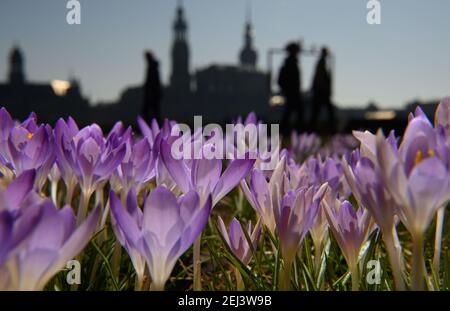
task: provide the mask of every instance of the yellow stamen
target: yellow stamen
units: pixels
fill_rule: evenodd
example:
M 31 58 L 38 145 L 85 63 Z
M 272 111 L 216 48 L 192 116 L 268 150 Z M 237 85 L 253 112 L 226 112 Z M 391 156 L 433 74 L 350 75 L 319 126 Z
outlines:
M 415 163 L 416 165 L 420 163 L 423 159 L 423 154 L 421 150 L 418 150 L 416 153 L 415 159 Z
M 28 133 L 27 136 L 28 140 L 29 139 L 33 138 L 33 134 L 32 133 Z
M 435 155 L 435 154 L 434 150 L 430 149 L 428 151 L 428 156 L 430 157 L 434 157 Z

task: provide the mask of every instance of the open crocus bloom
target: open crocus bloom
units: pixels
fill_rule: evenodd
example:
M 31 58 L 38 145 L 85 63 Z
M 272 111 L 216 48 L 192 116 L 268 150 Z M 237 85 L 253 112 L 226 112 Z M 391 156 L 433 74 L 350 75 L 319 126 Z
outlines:
M 448 165 L 448 154 L 442 151 L 443 146 L 439 144 L 437 132 L 422 111 L 418 109 L 415 116 L 410 121 L 406 130 L 399 148 L 388 143 L 380 130 L 377 136 L 377 158 L 386 188 L 389 190 L 399 207 L 398 215 L 410 233 L 417 236 L 423 234 L 434 216 L 437 209 L 442 206 L 450 199 L 450 177 Z
M 35 177 L 35 170 L 30 170 L 23 173 L 17 178 L 5 189 L 0 189 L 0 268 L 4 264 L 7 258 L 11 253 L 22 241 L 26 239 L 29 233 L 41 216 L 41 211 L 28 201 L 28 199 L 33 188 Z
M 204 206 L 200 206 L 200 197 L 194 190 L 189 192 L 177 199 L 174 194 L 164 187 L 156 187 L 145 200 L 143 213 L 140 213 L 133 195 L 128 200 L 127 208 L 123 207 L 120 201 L 114 193 L 110 192 L 110 201 L 111 213 L 116 224 L 119 240 L 131 253 L 132 258 L 138 258 L 134 252 L 138 252 L 146 260 L 152 280 L 152 288 L 156 290 L 162 290 L 177 260 L 190 246 L 202 231 L 208 220 L 212 204 L 211 196 L 208 197 Z M 138 266 L 136 260 L 134 260 L 135 267 Z
M 2 123 L 0 130 L 0 173 L 8 177 L 19 176 L 23 171 L 34 169 L 37 174 L 35 182 L 39 189 L 44 185 L 48 174 L 55 160 L 52 128 L 48 125 L 38 125 L 36 122 L 36 115 L 32 113 L 25 121 L 20 124 L 14 125 L 14 122 L 8 112 L 3 107 L 0 111 L 0 123 Z
M 75 224 L 75 219 L 72 209 L 68 206 L 58 210 L 50 200 L 39 199 L 38 195 L 31 191 L 34 177 L 34 173 L 29 171 L 24 173 L 9 186 L 5 192 L 0 192 L 0 290 L 42 290 L 48 281 L 66 265 L 67 261 L 73 258 L 86 246 L 97 227 L 100 216 L 100 208 L 96 208 L 85 221 L 77 228 Z
M 58 162 L 60 169 L 64 176 L 66 172 L 72 171 L 77 178 L 83 193 L 90 195 L 101 182 L 108 179 L 112 173 L 122 161 L 125 155 L 126 149 L 126 145 L 123 143 L 117 145 L 105 139 L 99 126 L 95 124 L 86 127 L 77 132 L 74 131 L 72 127 L 65 126 L 64 122 L 58 122 L 54 130 L 60 134 L 54 135 L 57 139 L 56 143 L 58 147 Z
M 255 250 L 261 233 L 261 227 L 259 223 L 256 225 L 252 233 L 252 225 L 250 220 L 245 228 L 252 243 L 252 247 L 248 242 L 241 225 L 239 221 L 234 217 L 230 224 L 228 232 L 223 221 L 219 215 L 218 220 L 218 228 L 225 241 L 233 253 L 243 264 L 248 265 L 251 259 L 252 255 L 252 249 Z
M 199 194 L 202 205 L 211 193 L 212 199 L 212 206 L 214 206 L 238 184 L 249 172 L 255 163 L 255 159 L 236 159 L 231 161 L 222 174 L 222 160 L 214 158 L 210 159 L 203 158 L 199 159 L 194 159 L 189 162 L 182 159 L 177 160 L 172 157 L 171 150 L 171 145 L 162 139 L 161 144 L 161 155 L 164 163 L 171 176 L 183 193 L 186 193 L 193 189 Z M 204 150 L 208 148 L 208 146 L 204 146 Z

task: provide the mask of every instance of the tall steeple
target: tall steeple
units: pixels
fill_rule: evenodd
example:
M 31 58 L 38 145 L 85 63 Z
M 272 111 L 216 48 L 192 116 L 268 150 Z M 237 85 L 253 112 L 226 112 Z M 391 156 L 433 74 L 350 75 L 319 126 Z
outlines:
M 247 9 L 247 15 L 244 34 L 244 45 L 240 53 L 240 62 L 241 66 L 251 68 L 255 68 L 257 63 L 257 52 L 253 46 L 253 37 L 251 19 L 251 11 L 249 6 Z
M 187 41 L 187 24 L 185 19 L 183 6 L 179 0 L 176 12 L 176 17 L 173 25 L 174 39 L 172 47 L 172 68 L 170 80 L 171 87 L 176 89 L 181 92 L 188 92 L 190 89 L 189 58 L 189 47 Z
M 9 72 L 9 82 L 12 84 L 24 84 L 25 80 L 24 65 L 24 58 L 22 53 L 18 46 L 14 46 L 12 50 L 11 51 L 9 61 L 10 62 L 9 67 L 10 65 Z

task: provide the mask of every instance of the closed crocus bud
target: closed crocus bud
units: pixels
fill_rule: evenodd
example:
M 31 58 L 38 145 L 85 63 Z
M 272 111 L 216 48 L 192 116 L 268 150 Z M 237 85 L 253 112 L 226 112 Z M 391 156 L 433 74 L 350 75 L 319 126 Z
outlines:
M 441 127 L 445 133 L 447 139 L 450 139 L 450 97 L 446 97 L 448 98 L 443 99 L 439 105 L 438 106 L 435 113 L 435 126 L 436 128 Z
M 154 177 L 155 161 L 155 153 L 151 148 L 150 144 L 146 138 L 142 138 L 134 143 L 130 140 L 126 140 L 127 150 L 124 158 L 121 163 L 114 172 L 111 178 L 111 182 L 115 191 L 120 191 L 125 195 L 127 194 L 129 189 L 134 188 L 138 194 L 142 188 L 146 186 L 149 181 Z
M 350 202 L 346 201 L 341 202 L 337 199 L 335 205 L 331 206 L 326 203 L 326 213 L 330 228 L 344 256 L 352 274 L 352 290 L 358 290 L 359 286 L 358 258 L 361 249 L 367 238 L 369 233 L 373 226 L 369 212 L 365 208 L 361 207 L 356 211 Z
M 248 182 L 244 179 L 242 180 L 241 185 L 243 191 L 250 204 L 261 218 L 262 224 L 268 228 L 272 235 L 275 235 L 276 222 L 274 213 L 279 207 L 280 201 L 278 198 L 282 198 L 286 191 L 285 185 L 289 191 L 289 187 L 285 183 L 286 172 L 285 174 L 287 158 L 283 156 L 277 165 L 268 182 L 263 170 L 255 168 L 250 174 L 250 181 Z
M 290 191 L 282 198 L 279 208 L 275 210 L 276 230 L 278 234 L 282 255 L 284 262 L 283 276 L 280 280 L 280 288 L 287 291 L 290 287 L 290 274 L 293 261 L 298 250 L 305 236 L 312 226 L 318 213 L 320 204 L 328 186 L 326 183 L 320 187 L 315 186 L 309 187 L 302 187 L 294 191 Z
M 143 213 L 141 209 L 138 207 L 136 193 L 134 189 L 132 188 L 127 195 L 126 206 L 122 207 L 116 197 L 112 197 L 110 200 L 111 210 L 111 224 L 117 239 L 119 242 L 126 250 L 129 255 L 136 273 L 137 280 L 136 281 L 136 289 L 140 290 L 143 284 L 145 269 L 145 258 L 139 244 L 136 243 L 135 237 L 126 236 L 132 231 L 123 232 L 122 227 L 126 221 L 130 221 L 133 223 L 128 226 L 137 226 L 138 230 L 142 230 Z M 121 222 L 116 219 L 123 219 Z M 116 209 L 124 209 L 123 211 Z
M 233 253 L 244 265 L 248 265 L 251 259 L 252 255 L 252 249 L 255 250 L 259 240 L 261 232 L 261 227 L 259 223 L 254 227 L 252 232 L 252 224 L 250 220 L 245 229 L 250 239 L 252 245 L 249 244 L 246 237 L 241 225 L 239 221 L 235 218 L 230 222 L 228 230 L 227 230 L 223 221 L 219 215 L 218 220 L 218 228 L 225 241 L 230 249 Z
M 366 207 L 382 232 L 383 240 L 386 246 L 394 276 L 397 290 L 405 290 L 405 285 L 403 280 L 402 271 L 403 262 L 402 258 L 401 247 L 398 242 L 398 238 L 396 228 L 396 215 L 398 207 L 395 201 L 384 183 L 379 167 L 368 157 L 361 157 L 359 151 L 357 150 L 347 157 L 344 157 L 343 162 L 344 172 L 355 198 L 360 206 Z M 365 148 L 362 143 L 361 149 Z
M 277 228 L 277 232 L 280 240 L 283 257 L 287 263 L 291 263 L 305 236 L 311 228 L 318 213 L 320 203 L 328 186 L 325 182 L 321 187 L 314 186 L 310 187 L 302 187 L 294 191 L 288 192 L 282 199 L 279 209 L 275 209 L 275 217 Z

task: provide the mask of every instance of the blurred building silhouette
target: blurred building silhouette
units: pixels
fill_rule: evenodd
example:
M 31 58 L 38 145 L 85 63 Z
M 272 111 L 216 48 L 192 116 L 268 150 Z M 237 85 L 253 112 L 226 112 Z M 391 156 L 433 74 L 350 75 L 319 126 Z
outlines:
M 190 49 L 188 39 L 188 25 L 183 8 L 180 4 L 176 10 L 173 26 L 173 41 L 171 51 L 171 67 L 169 85 L 165 86 L 161 103 L 161 116 L 191 124 L 195 115 L 202 115 L 204 122 L 214 122 L 223 123 L 231 120 L 239 115 L 245 115 L 253 111 L 263 119 L 274 115 L 269 113 L 271 109 L 268 104 L 270 94 L 268 73 L 257 68 L 257 52 L 253 45 L 252 25 L 248 16 L 244 30 L 244 43 L 239 55 L 239 64 L 213 64 L 191 71 L 190 64 Z M 116 106 L 112 107 L 105 104 L 93 108 L 98 111 L 97 115 L 110 115 L 101 111 L 112 109 L 126 122 L 132 123 L 141 110 L 142 86 L 136 86 L 125 89 Z
M 48 122 L 54 122 L 60 117 L 66 117 L 70 115 L 83 121 L 89 121 L 89 103 L 86 99 L 82 97 L 79 84 L 75 79 L 70 82 L 66 81 L 55 80 L 48 83 L 38 83 L 27 81 L 25 70 L 25 59 L 23 54 L 19 47 L 15 46 L 10 53 L 9 62 L 9 69 L 8 80 L 4 83 L 0 83 L 0 105 L 6 108 L 16 119 L 24 119 L 33 111 L 37 113 L 41 121 Z
M 266 122 L 279 123 L 283 109 L 276 94 L 271 94 L 270 73 L 258 68 L 258 53 L 254 45 L 251 20 L 248 13 L 245 22 L 243 36 L 243 45 L 238 51 L 238 60 L 236 64 L 211 64 L 201 68 L 191 69 L 190 64 L 191 51 L 188 38 L 188 24 L 183 7 L 179 5 L 176 9 L 175 17 L 172 28 L 173 32 L 169 84 L 164 86 L 161 107 L 161 116 L 191 124 L 195 115 L 202 115 L 205 123 L 215 122 L 222 124 L 239 116 L 244 116 L 253 111 L 257 114 L 258 118 Z M 118 100 L 113 102 L 102 102 L 92 105 L 82 94 L 80 83 L 73 77 L 68 81 L 54 80 L 44 83 L 28 82 L 26 75 L 24 54 L 16 45 L 10 53 L 9 59 L 7 80 L 0 84 L 0 107 L 5 106 L 16 119 L 24 119 L 33 111 L 38 114 L 40 121 L 53 123 L 60 117 L 73 116 L 80 125 L 95 122 L 105 127 L 111 127 L 116 121 L 121 120 L 127 124 L 135 124 L 136 118 L 142 111 L 143 93 L 142 84 L 125 88 Z M 337 130 L 346 131 L 353 129 L 369 129 L 375 131 L 379 126 L 401 132 L 406 123 L 408 113 L 420 104 L 431 119 L 438 101 L 430 100 L 425 102 L 416 101 L 407 105 L 404 109 L 379 109 L 375 104 L 362 108 L 340 108 L 336 105 Z M 305 104 L 311 103 L 311 95 L 308 91 L 303 93 Z M 306 106 L 305 117 L 309 119 L 311 110 Z M 322 114 L 319 118 L 319 124 L 326 122 Z

